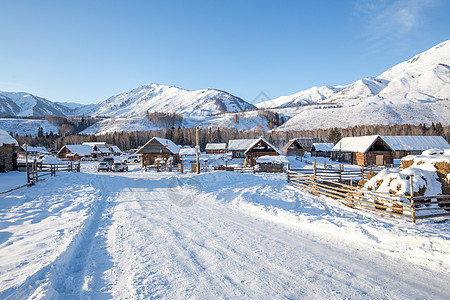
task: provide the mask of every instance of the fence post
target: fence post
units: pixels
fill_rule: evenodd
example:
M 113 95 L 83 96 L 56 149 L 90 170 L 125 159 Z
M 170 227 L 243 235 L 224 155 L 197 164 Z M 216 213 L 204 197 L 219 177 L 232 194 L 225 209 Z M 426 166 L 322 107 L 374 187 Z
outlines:
M 413 176 L 415 176 L 411 174 L 410 177 L 410 200 L 411 206 L 412 222 L 415 223 L 415 213 L 414 198 L 413 181 Z
M 313 164 L 313 173 L 314 179 L 315 181 L 316 173 L 316 159 L 314 159 Z
M 35 158 L 33 163 L 34 169 L 34 175 L 35 181 L 37 184 L 38 180 L 38 176 L 37 163 L 36 159 Z
M 341 163 L 339 166 L 339 182 L 342 182 L 342 174 L 343 166 Z

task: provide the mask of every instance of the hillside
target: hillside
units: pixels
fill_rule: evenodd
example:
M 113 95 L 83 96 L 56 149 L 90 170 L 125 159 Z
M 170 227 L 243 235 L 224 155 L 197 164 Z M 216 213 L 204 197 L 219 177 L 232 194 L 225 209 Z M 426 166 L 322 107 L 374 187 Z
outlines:
M 83 107 L 75 112 L 79 115 L 119 117 L 128 117 L 145 116 L 147 111 L 155 112 L 176 113 L 185 117 L 213 115 L 225 112 L 238 112 L 243 110 L 254 109 L 255 107 L 241 99 L 223 91 L 212 89 L 207 89 L 190 91 L 171 86 L 160 85 L 155 83 L 152 83 L 112 97 L 98 103 Z
M 327 86 L 329 85 L 320 87 L 315 86 L 309 89 L 287 96 L 283 96 L 256 104 L 257 107 L 262 109 L 265 108 L 286 107 L 290 106 L 299 105 L 310 104 L 320 102 L 330 97 L 341 90 L 344 87 L 336 86 Z
M 277 129 L 282 131 L 320 128 L 343 127 L 362 125 L 391 124 L 418 124 L 423 123 L 428 124 L 440 122 L 444 125 L 450 125 L 450 121 L 448 117 L 450 110 L 450 39 L 408 60 L 393 67 L 376 77 L 370 77 L 359 80 L 345 87 L 338 92 L 319 102 L 323 104 L 333 104 L 338 106 L 328 109 L 317 109 L 313 106 L 304 110 Z
M 61 103 L 53 102 L 31 94 L 23 92 L 8 92 L 0 91 L 0 117 L 11 116 L 43 116 L 47 115 L 64 116 L 73 113 L 74 109 L 83 105 L 71 103 Z

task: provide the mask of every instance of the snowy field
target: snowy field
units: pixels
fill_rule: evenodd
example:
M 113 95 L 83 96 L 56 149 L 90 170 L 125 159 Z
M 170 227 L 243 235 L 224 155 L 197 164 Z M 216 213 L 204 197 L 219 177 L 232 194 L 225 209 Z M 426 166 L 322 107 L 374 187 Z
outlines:
M 28 187 L 0 196 L 0 299 L 54 298 L 63 299 L 148 299 L 152 298 L 179 299 L 189 298 L 204 299 L 236 298 L 241 299 L 278 299 L 282 298 L 325 299 L 370 299 L 377 298 L 400 299 L 450 299 L 450 291 L 446 288 L 450 278 L 450 237 L 449 222 L 436 223 L 428 219 L 417 224 L 350 209 L 330 199 L 313 196 L 288 185 L 283 174 L 269 175 L 242 174 L 229 172 L 212 172 L 199 175 L 187 174 L 144 172 L 135 165 L 126 173 L 98 173 L 94 162 L 83 163 L 81 173 L 61 173 L 32 187 Z M 8 176 L 21 173 L 0 174 L 0 191 L 6 190 Z

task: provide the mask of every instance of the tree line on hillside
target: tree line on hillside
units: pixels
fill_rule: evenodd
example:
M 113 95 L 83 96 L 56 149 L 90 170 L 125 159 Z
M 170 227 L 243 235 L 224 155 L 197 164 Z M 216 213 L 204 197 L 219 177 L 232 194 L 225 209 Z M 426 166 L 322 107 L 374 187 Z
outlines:
M 183 116 L 179 114 L 175 113 L 153 112 L 147 111 L 146 114 L 146 118 L 155 126 L 168 128 L 182 126 L 183 120 Z
M 282 148 L 291 138 L 307 138 L 312 137 L 317 138 L 322 142 L 331 142 L 336 143 L 341 137 L 345 137 L 369 135 L 415 135 L 424 136 L 441 135 L 450 143 L 450 126 L 443 126 L 439 123 L 435 124 L 434 123 L 430 126 L 420 125 L 368 125 L 345 128 L 316 129 L 311 130 L 280 132 L 264 132 L 263 126 L 257 126 L 254 130 L 244 131 L 228 128 L 199 128 L 199 142 L 202 149 L 204 149 L 207 143 L 212 143 L 227 142 L 231 139 L 239 139 L 256 138 L 263 136 L 276 146 Z M 25 143 L 31 146 L 43 146 L 49 149 L 58 151 L 63 145 L 70 144 L 80 144 L 84 142 L 90 142 L 101 141 L 116 145 L 122 150 L 135 149 L 143 145 L 153 137 L 160 137 L 170 139 L 175 143 L 181 145 L 195 146 L 196 136 L 196 131 L 195 127 L 188 128 L 176 127 L 149 131 L 117 132 L 99 135 L 76 134 L 68 135 L 48 134 L 41 136 L 34 137 L 28 136 L 15 136 L 20 145 Z

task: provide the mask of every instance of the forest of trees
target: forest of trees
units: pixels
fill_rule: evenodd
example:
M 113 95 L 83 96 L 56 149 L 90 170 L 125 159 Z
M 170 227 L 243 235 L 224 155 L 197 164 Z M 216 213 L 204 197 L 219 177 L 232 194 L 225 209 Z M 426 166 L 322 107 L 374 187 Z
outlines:
M 91 117 L 83 117 L 85 116 L 77 117 L 63 117 L 48 115 L 44 117 L 48 122 L 53 124 L 59 126 L 58 134 L 62 136 L 75 134 L 80 132 L 94 124 L 99 120 Z
M 200 145 L 203 150 L 208 142 L 227 142 L 231 139 L 256 138 L 263 135 L 272 143 L 280 148 L 286 144 L 291 138 L 312 137 L 318 138 L 321 142 L 326 142 L 330 141 L 336 143 L 339 137 L 344 137 L 370 135 L 440 135 L 450 142 L 450 126 L 443 127 L 440 123 L 434 124 L 430 126 L 420 125 L 370 125 L 345 128 L 336 128 L 281 132 L 264 132 L 263 127 L 256 127 L 255 130 L 244 131 L 228 128 L 200 128 Z M 32 146 L 43 146 L 49 149 L 58 151 L 63 145 L 70 144 L 80 144 L 84 142 L 104 141 L 108 143 L 116 145 L 123 150 L 135 149 L 144 144 L 154 136 L 166 138 L 170 139 L 177 144 L 184 145 L 195 146 L 195 141 L 196 131 L 195 127 L 188 128 L 174 127 L 167 129 L 163 129 L 150 131 L 118 132 L 101 135 L 71 134 L 42 134 L 36 137 L 26 136 L 15 136 L 20 145 L 26 143 Z
M 153 125 L 157 127 L 164 127 L 168 128 L 182 126 L 183 120 L 183 116 L 176 113 L 153 112 L 151 112 L 147 111 L 146 116 L 149 121 L 152 122 Z

